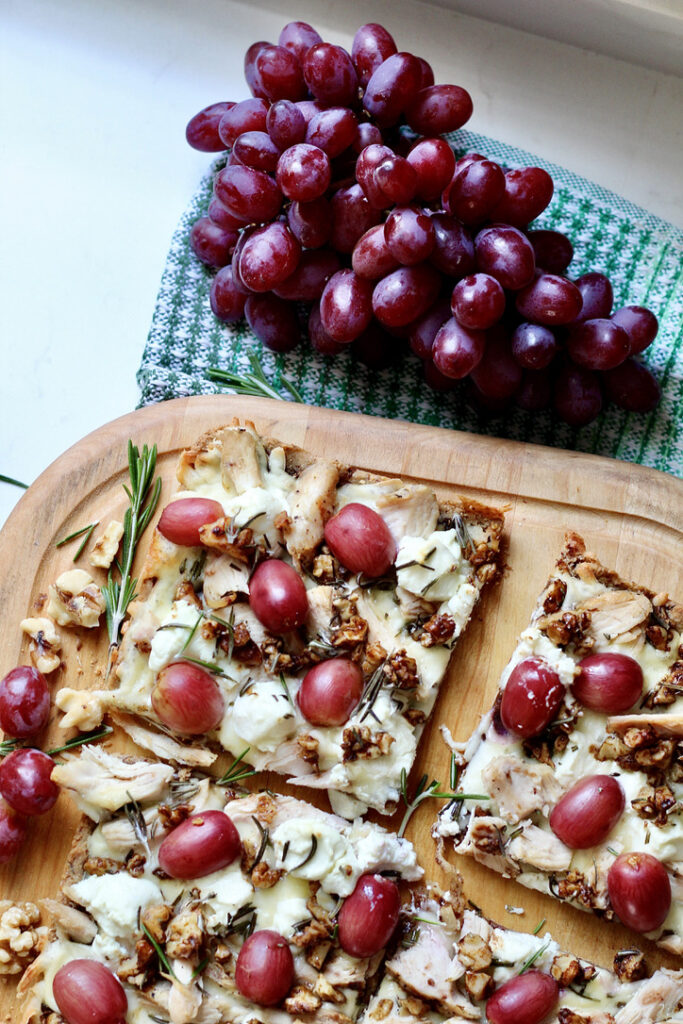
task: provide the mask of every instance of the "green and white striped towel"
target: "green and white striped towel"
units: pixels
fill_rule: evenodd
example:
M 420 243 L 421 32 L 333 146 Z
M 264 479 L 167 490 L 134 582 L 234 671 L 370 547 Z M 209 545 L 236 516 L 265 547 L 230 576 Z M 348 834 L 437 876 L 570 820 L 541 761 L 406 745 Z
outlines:
M 499 418 L 483 419 L 466 405 L 458 393 L 434 393 L 423 383 L 418 360 L 408 354 L 398 365 L 379 372 L 367 369 L 345 353 L 334 358 L 318 355 L 306 343 L 287 355 L 276 355 L 262 348 L 245 323 L 227 326 L 216 321 L 209 307 L 209 293 L 212 275 L 193 255 L 187 242 L 192 223 L 207 210 L 217 163 L 203 179 L 174 233 L 138 378 L 142 405 L 181 396 L 214 393 L 230 390 L 205 379 L 209 366 L 241 373 L 250 370 L 247 351 L 257 349 L 267 375 L 276 385 L 281 372 L 296 384 L 307 403 L 595 453 L 640 463 L 683 477 L 683 231 L 593 183 L 533 155 L 472 132 L 460 131 L 450 139 L 457 153 L 476 150 L 507 166 L 539 165 L 549 170 L 555 182 L 554 199 L 535 226 L 564 230 L 574 242 L 575 255 L 569 271 L 574 277 L 592 269 L 608 273 L 613 283 L 616 306 L 641 303 L 653 309 L 660 321 L 659 335 L 645 355 L 662 386 L 662 402 L 651 415 L 628 414 L 611 406 L 593 423 L 579 430 L 568 427 L 549 412 L 531 415 L 516 409 Z

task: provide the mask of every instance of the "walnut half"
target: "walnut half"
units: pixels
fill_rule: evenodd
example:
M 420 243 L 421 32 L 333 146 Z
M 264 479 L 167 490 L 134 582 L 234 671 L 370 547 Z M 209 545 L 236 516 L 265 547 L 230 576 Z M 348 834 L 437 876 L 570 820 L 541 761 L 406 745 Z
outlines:
M 36 927 L 40 920 L 40 912 L 35 904 L 28 902 L 16 904 L 3 899 L 0 903 L 0 976 L 21 973 L 30 961 L 36 957 L 39 951 L 41 940 L 48 930 L 44 927 Z
M 61 641 L 53 620 L 45 617 L 24 619 L 20 624 L 22 631 L 30 637 L 31 643 L 29 648 L 31 659 L 38 670 L 44 674 L 48 674 L 56 670 L 60 664 Z
M 68 627 L 79 626 L 89 628 L 98 627 L 100 617 L 105 609 L 105 602 L 101 591 L 87 572 L 77 569 L 62 573 L 48 589 L 48 602 L 46 611 L 59 625 Z

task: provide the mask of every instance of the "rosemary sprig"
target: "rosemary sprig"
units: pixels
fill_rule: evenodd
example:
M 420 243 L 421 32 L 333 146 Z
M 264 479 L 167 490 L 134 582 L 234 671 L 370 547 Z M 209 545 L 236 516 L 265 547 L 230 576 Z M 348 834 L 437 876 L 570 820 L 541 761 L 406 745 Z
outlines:
M 223 786 L 231 786 L 236 784 L 247 778 L 256 774 L 255 770 L 242 763 L 250 748 L 248 745 L 234 761 L 222 777 L 215 784 Z
M 267 380 L 261 363 L 256 352 L 252 349 L 247 354 L 252 367 L 252 372 L 241 374 L 213 367 L 207 369 L 207 376 L 209 380 L 229 386 L 238 394 L 265 397 L 283 400 L 288 400 Z M 279 382 L 295 402 L 303 403 L 304 399 L 294 384 L 281 374 Z
M 527 958 L 518 972 L 518 976 L 522 974 L 532 967 L 536 962 L 545 952 L 548 948 L 550 943 L 549 939 L 543 946 L 539 948 Z
M 13 478 L 6 475 L 0 474 L 0 482 L 7 483 L 23 489 L 28 489 L 28 485 L 18 480 Z
M 96 741 L 109 735 L 113 732 L 113 728 L 109 726 L 104 726 L 99 729 L 89 732 L 73 738 L 60 746 L 47 751 L 48 755 L 54 756 L 65 751 L 73 749 Z
M 245 939 L 249 937 L 254 930 L 256 922 L 256 908 L 254 904 L 250 903 L 246 903 L 232 914 L 228 913 L 224 930 L 225 934 L 232 932 L 242 933 Z
M 262 859 L 270 840 L 270 834 L 268 829 L 263 826 L 255 815 L 252 815 L 252 819 L 256 825 L 260 835 L 260 844 L 254 861 L 252 865 L 252 870 Z
M 195 658 L 185 655 L 182 660 L 195 664 L 223 678 L 226 678 L 234 683 L 235 681 L 230 675 L 223 670 L 217 663 Z
M 193 972 L 190 981 L 194 982 L 198 976 L 199 976 L 210 961 L 210 957 L 208 956 L 201 960 Z
M 462 801 L 471 799 L 482 800 L 490 800 L 490 796 L 486 794 L 470 794 L 440 791 L 440 782 L 433 780 L 428 785 L 428 775 L 424 774 L 418 783 L 412 800 L 409 799 L 407 791 L 407 775 L 405 769 L 401 769 L 401 796 L 407 808 L 397 834 L 402 837 L 414 812 L 423 801 L 431 798 Z
M 150 449 L 144 444 L 141 455 L 138 447 L 128 440 L 128 460 L 130 487 L 123 485 L 130 502 L 125 514 L 121 564 L 117 563 L 121 577 L 120 581 L 114 580 L 111 569 L 107 582 L 102 589 L 105 600 L 107 626 L 110 640 L 108 674 L 112 668 L 114 650 L 118 647 L 121 626 L 130 603 L 135 596 L 137 581 L 131 575 L 137 545 L 156 508 L 161 490 L 161 478 L 152 483 L 156 467 L 157 451 L 156 444 Z
M 142 810 L 139 804 L 129 791 L 125 791 L 130 801 L 123 808 L 127 818 L 139 843 L 144 847 L 149 858 L 150 850 L 148 841 L 147 826 Z
M 385 662 L 383 661 L 373 672 L 365 685 L 358 708 L 358 712 L 362 712 L 359 720 L 362 723 L 370 714 L 376 721 L 380 721 L 374 711 L 374 705 L 385 681 L 384 668 Z
M 293 703 L 292 699 L 285 676 L 284 672 L 280 672 L 280 682 L 282 686 L 288 701 L 291 703 Z
M 204 618 L 203 612 L 200 612 L 196 621 L 192 627 L 184 643 L 179 652 L 180 656 L 188 648 L 194 637 L 200 624 Z
M 24 746 L 23 741 L 18 739 L 7 739 L 0 742 L 0 757 L 3 757 L 9 754 L 15 750 Z
M 311 835 L 311 846 L 309 852 L 303 860 L 292 868 L 288 869 L 291 871 L 300 869 L 313 859 L 317 850 L 318 841 L 316 835 Z
M 164 951 L 144 923 L 142 923 L 142 930 L 155 951 L 160 962 L 169 976 L 176 980 L 177 980 L 176 976 L 170 964 Z
M 82 553 L 93 532 L 99 521 L 96 521 L 80 529 L 75 531 L 56 543 L 55 547 L 59 548 L 72 540 L 82 536 L 83 539 L 72 559 L 75 563 Z

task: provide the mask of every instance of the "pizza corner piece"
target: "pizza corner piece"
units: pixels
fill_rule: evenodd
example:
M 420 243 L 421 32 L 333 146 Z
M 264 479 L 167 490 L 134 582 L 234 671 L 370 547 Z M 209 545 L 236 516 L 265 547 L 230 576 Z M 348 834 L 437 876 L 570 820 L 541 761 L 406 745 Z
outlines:
M 373 475 L 258 435 L 252 425 L 235 424 L 209 433 L 181 455 L 177 472 L 180 489 L 164 510 L 152 540 L 118 658 L 114 689 L 92 693 L 86 708 L 75 691 L 61 691 L 56 704 L 67 713 L 62 724 L 91 729 L 108 710 L 137 743 L 157 754 L 196 767 L 207 767 L 221 748 L 261 768 L 282 773 L 298 784 L 330 791 L 335 811 L 351 818 L 371 807 L 387 814 L 397 807 L 402 772 L 410 772 L 422 730 L 432 710 L 454 645 L 467 623 L 484 586 L 500 573 L 503 513 L 471 501 L 440 501 L 430 486 Z
M 466 900 L 456 871 L 448 893 L 426 883 L 411 842 L 361 818 L 352 823 L 293 798 L 264 792 L 241 795 L 196 770 L 115 755 L 95 746 L 66 756 L 56 770 L 59 781 L 87 814 L 77 833 L 57 898 L 40 901 L 50 924 L 41 929 L 40 947 L 20 982 L 17 1024 L 186 1024 L 190 1021 L 239 1024 L 355 1024 L 439 1024 L 463 1020 L 509 1024 L 636 1024 L 681 1020 L 683 972 L 659 970 L 651 974 L 638 952 L 617 954 L 613 973 L 563 951 L 552 937 L 510 931 L 488 921 Z
M 454 744 L 460 767 L 458 791 L 484 797 L 453 802 L 441 811 L 433 830 L 436 839 L 452 841 L 456 850 L 521 883 L 610 920 L 616 918 L 675 954 L 683 955 L 683 607 L 665 595 L 625 581 L 587 552 L 582 539 L 572 533 L 502 676 L 494 705 L 465 745 Z

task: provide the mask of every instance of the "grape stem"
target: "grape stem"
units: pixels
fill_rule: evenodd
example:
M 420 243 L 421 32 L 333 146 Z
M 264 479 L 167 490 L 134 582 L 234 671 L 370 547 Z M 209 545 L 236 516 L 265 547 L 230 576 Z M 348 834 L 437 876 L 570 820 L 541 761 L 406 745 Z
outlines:
M 228 385 L 238 394 L 271 398 L 281 400 L 287 400 L 284 395 L 273 386 L 267 379 L 257 354 L 252 350 L 247 354 L 252 367 L 252 373 L 237 374 L 230 371 L 212 367 L 207 370 L 207 379 Z M 304 399 L 294 384 L 281 374 L 279 383 L 289 394 L 294 401 L 303 404 Z

